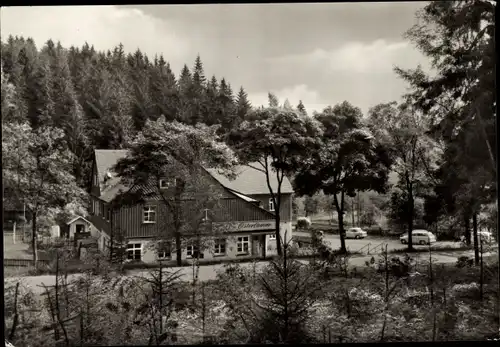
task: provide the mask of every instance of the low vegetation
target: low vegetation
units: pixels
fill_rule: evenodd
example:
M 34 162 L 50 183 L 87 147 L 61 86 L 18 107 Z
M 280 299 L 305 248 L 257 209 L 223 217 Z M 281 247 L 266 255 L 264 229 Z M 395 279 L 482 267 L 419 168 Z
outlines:
M 477 267 L 465 259 L 458 259 L 456 264 L 435 265 L 430 252 L 427 262 L 418 263 L 409 256 L 396 258 L 385 251 L 367 261 L 364 267 L 353 270 L 348 267 L 349 256 L 337 253 L 325 253 L 307 262 L 300 262 L 293 258 L 293 251 L 286 246 L 282 257 L 274 258 L 262 271 L 236 264 L 227 264 L 218 274 L 216 280 L 205 282 L 181 282 L 177 273 L 165 268 L 153 269 L 147 278 L 112 274 L 109 268 L 101 267 L 98 274 L 91 270 L 76 280 L 70 281 L 66 273 L 58 268 L 56 285 L 44 288 L 44 294 L 37 297 L 29 287 L 14 283 L 7 285 L 5 306 L 6 334 L 15 346 L 132 345 L 196 344 L 201 343 L 233 344 L 242 343 L 300 343 L 406 341 L 482 340 L 495 337 L 498 321 L 496 302 L 498 260 L 488 257 Z

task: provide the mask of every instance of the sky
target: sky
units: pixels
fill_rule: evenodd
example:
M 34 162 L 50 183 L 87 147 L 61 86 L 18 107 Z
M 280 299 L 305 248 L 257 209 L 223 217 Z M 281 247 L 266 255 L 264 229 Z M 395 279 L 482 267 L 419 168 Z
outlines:
M 370 107 L 383 102 L 398 101 L 408 85 L 394 73 L 393 67 L 413 68 L 420 64 L 427 70 L 430 62 L 402 35 L 416 22 L 415 12 L 424 6 L 426 2 L 352 2 L 354 3 L 261 4 L 162 5 L 2 7 L 0 20 L 2 41 L 10 34 L 33 38 L 39 48 L 48 40 L 60 41 L 63 46 L 80 46 L 87 42 L 99 50 L 111 49 L 122 42 L 126 51 L 133 52 L 138 48 L 152 58 L 156 54 L 162 54 L 178 76 L 184 63 L 191 68 L 197 55 L 201 57 L 207 77 L 214 75 L 219 79 L 225 77 L 235 92 L 243 85 L 254 107 L 267 104 L 267 92 L 273 92 L 283 102 L 287 98 L 294 107 L 302 100 L 308 112 L 321 111 L 324 107 L 347 101 L 360 108 L 366 114 Z

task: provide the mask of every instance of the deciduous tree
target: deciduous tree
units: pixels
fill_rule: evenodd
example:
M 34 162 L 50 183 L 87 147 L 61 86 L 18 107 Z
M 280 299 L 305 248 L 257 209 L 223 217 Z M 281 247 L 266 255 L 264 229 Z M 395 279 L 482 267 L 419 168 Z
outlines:
M 176 122 L 168 123 L 163 116 L 156 121 L 148 121 L 144 129 L 131 144 L 129 155 L 117 163 L 116 168 L 117 173 L 128 187 L 133 187 L 133 191 L 142 199 L 152 198 L 161 200 L 166 209 L 163 222 L 165 226 L 160 230 L 173 230 L 173 236 L 169 231 L 157 236 L 160 240 L 168 242 L 175 237 L 177 263 L 181 266 L 182 235 L 194 236 L 199 229 L 203 227 L 204 209 L 209 209 L 213 214 L 220 195 L 214 183 L 204 169 L 208 167 L 222 170 L 226 174 L 231 175 L 233 166 L 236 162 L 231 150 L 224 144 L 216 134 L 217 127 L 209 127 L 205 125 L 189 126 Z M 172 185 L 167 188 L 159 186 L 159 179 L 164 179 Z
M 295 176 L 295 189 L 300 194 L 313 194 L 321 190 L 327 195 L 331 195 L 337 212 L 342 252 L 346 252 L 344 233 L 344 214 L 346 210 L 345 200 L 346 196 L 355 196 L 356 191 L 374 190 L 380 192 L 385 192 L 388 177 L 388 173 L 391 163 L 389 153 L 385 147 L 375 139 L 370 130 L 363 124 L 361 111 L 347 102 L 344 102 L 333 107 L 328 107 L 322 112 L 314 116 L 323 126 L 325 130 L 321 139 L 321 145 L 315 150 L 309 150 L 310 159 Z
M 314 119 L 306 117 L 293 110 L 288 110 L 277 107 L 255 109 L 249 113 L 245 121 L 236 129 L 232 131 L 229 137 L 229 141 L 242 162 L 247 164 L 264 173 L 266 177 L 266 182 L 275 207 L 275 228 L 278 254 L 282 255 L 282 248 L 280 230 L 281 217 L 279 212 L 282 204 L 281 190 L 283 181 L 286 176 L 291 177 L 306 162 L 310 152 L 315 150 L 319 145 L 318 138 L 321 134 L 321 127 Z M 272 189 L 270 176 L 275 176 L 277 187 Z
M 433 170 L 437 168 L 437 164 L 442 152 L 438 142 L 433 140 L 427 133 L 429 129 L 428 119 L 418 111 L 405 104 L 399 106 L 395 103 L 377 105 L 370 110 L 369 118 L 370 126 L 376 137 L 385 144 L 394 160 L 393 170 L 398 174 L 398 186 L 402 191 L 408 202 L 407 206 L 408 212 L 407 216 L 408 246 L 409 251 L 413 249 L 412 233 L 413 227 L 415 198 L 429 187 L 429 179 L 432 175 Z

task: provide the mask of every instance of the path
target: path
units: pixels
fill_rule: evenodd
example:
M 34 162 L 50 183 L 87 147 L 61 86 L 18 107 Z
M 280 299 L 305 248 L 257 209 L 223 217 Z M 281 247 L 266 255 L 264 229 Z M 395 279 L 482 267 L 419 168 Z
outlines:
M 52 287 L 55 283 L 55 275 L 42 275 L 40 276 L 13 277 L 4 279 L 4 284 L 19 281 L 24 285 L 30 288 L 36 293 L 40 293 L 44 290 L 42 284 Z M 464 251 L 452 253 L 448 252 L 440 252 L 436 251 L 433 255 L 433 261 L 437 263 L 452 263 L 456 262 L 458 256 L 465 255 L 473 258 L 473 251 Z M 217 272 L 223 270 L 224 264 L 218 264 L 214 265 L 204 265 L 199 268 L 199 280 L 204 281 L 216 279 Z M 185 281 L 192 281 L 192 267 L 173 267 L 175 268 L 168 268 L 172 271 L 180 271 L 181 278 Z M 366 261 L 370 260 L 372 256 L 358 256 L 350 258 L 349 265 L 352 267 L 364 267 Z M 412 256 L 417 259 L 420 264 L 428 262 L 428 253 L 417 253 Z M 128 276 L 148 276 L 150 271 L 144 270 L 133 270 L 128 272 Z M 268 261 L 256 262 L 256 271 L 260 271 L 266 266 Z M 78 278 L 82 274 L 73 274 L 68 276 L 68 280 L 71 281 Z M 244 263 L 240 265 L 247 268 L 253 267 L 252 263 Z M 309 260 L 299 260 L 303 263 L 307 264 Z M 391 257 L 402 256 L 404 255 L 398 255 L 392 254 Z

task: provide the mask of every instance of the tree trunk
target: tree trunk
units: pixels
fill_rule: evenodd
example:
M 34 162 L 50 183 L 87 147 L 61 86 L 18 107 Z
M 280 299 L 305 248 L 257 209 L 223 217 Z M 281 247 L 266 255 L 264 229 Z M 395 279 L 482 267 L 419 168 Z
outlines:
M 412 232 L 413 228 L 414 208 L 414 201 L 413 190 L 413 186 L 411 182 L 408 182 L 408 205 L 409 209 L 408 214 L 408 222 L 407 220 L 408 226 L 408 250 L 411 251 L 413 250 L 413 245 Z
M 37 216 L 35 211 L 33 211 L 32 218 L 32 239 L 33 257 L 33 261 L 35 269 L 37 269 L 38 263 L 37 244 L 37 231 L 36 233 L 37 225 L 36 220 Z
M 355 207 L 354 198 L 351 198 L 351 211 L 352 227 L 356 226 L 355 225 L 355 209 L 356 209 Z
M 477 212 L 474 212 L 472 216 L 473 226 L 474 249 L 475 264 L 476 266 L 479 265 L 479 246 L 478 233 L 478 229 Z
M 338 199 L 336 194 L 334 194 L 334 202 L 337 212 L 338 218 L 339 236 L 340 234 L 341 247 L 340 251 L 344 253 L 348 252 L 347 251 L 346 248 L 344 230 L 344 222 L 343 218 L 344 210 L 344 194 L 342 191 L 341 196 L 341 202 L 339 205 Z
M 277 252 L 280 257 L 283 253 L 282 252 L 282 242 L 280 234 L 280 224 L 281 220 L 280 219 L 280 215 L 279 210 L 276 209 L 280 208 L 278 206 L 276 207 L 275 216 L 275 226 L 276 240 Z M 283 243 L 286 244 L 286 240 L 283 240 Z
M 182 266 L 182 253 L 181 236 L 180 232 L 176 231 L 175 233 L 176 251 L 176 256 L 177 266 Z
M 470 226 L 470 219 L 468 214 L 466 213 L 464 216 L 464 226 L 465 230 L 464 235 L 466 240 L 466 244 L 469 246 L 471 245 L 471 241 Z
M 360 219 L 361 215 L 361 202 L 359 193 L 358 191 L 357 198 L 357 227 L 361 227 Z

